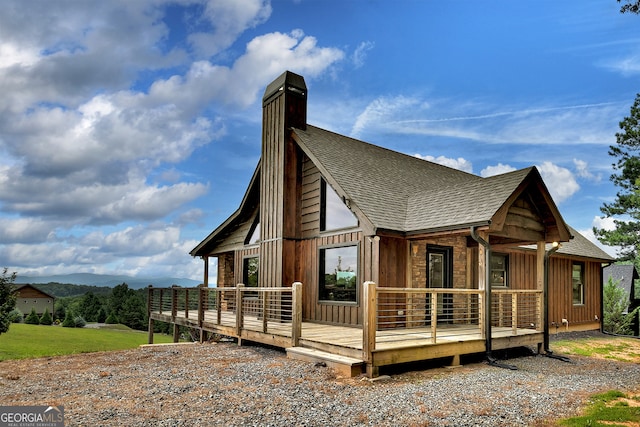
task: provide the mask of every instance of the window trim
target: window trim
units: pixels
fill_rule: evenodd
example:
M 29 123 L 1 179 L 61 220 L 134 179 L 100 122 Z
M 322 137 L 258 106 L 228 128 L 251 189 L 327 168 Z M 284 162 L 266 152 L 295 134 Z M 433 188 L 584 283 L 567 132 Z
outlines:
M 324 178 L 320 178 L 320 207 L 319 230 L 321 234 L 330 233 L 334 233 L 337 231 L 347 230 L 357 228 L 360 226 L 360 221 L 353 211 L 342 201 L 344 208 L 351 213 L 355 221 L 355 224 L 342 227 L 332 228 L 327 228 L 326 219 L 327 221 L 327 191 L 329 190 L 333 191 L 338 199 L 340 199 L 340 197 Z
M 585 285 L 584 281 L 585 277 L 585 262 L 573 261 L 572 262 L 571 278 L 572 290 L 572 307 L 581 307 L 586 305 Z M 580 290 L 580 302 L 576 302 L 574 298 L 574 277 L 573 275 L 575 266 L 580 266 L 580 284 L 579 282 Z
M 318 281 L 317 284 L 317 303 L 321 305 L 352 306 L 357 306 L 360 302 L 360 285 L 359 285 L 361 276 L 360 243 L 359 241 L 352 241 L 335 244 L 318 245 L 317 254 L 318 265 L 317 276 Z M 321 299 L 321 278 L 324 272 L 323 258 L 321 254 L 323 250 L 344 248 L 345 247 L 355 247 L 357 260 L 356 271 L 356 292 L 355 301 L 340 301 L 324 299 Z
M 259 287 L 259 279 L 260 281 L 259 272 L 259 255 L 255 254 L 253 255 L 246 255 L 242 257 L 242 282 L 246 289 L 247 288 Z M 256 285 L 254 286 L 247 284 L 248 280 L 247 273 L 248 273 L 247 262 L 251 259 L 257 259 L 258 264 L 258 268 L 256 271 Z M 258 298 L 258 292 L 257 291 L 253 292 L 245 292 L 243 296 L 250 298 Z
M 501 285 L 493 283 L 493 279 L 491 282 L 491 287 L 498 289 L 508 289 L 510 286 L 510 278 L 509 269 L 510 265 L 509 254 L 505 253 L 497 252 L 492 252 L 490 256 L 501 256 L 504 260 L 504 270 L 499 270 L 504 272 L 505 279 L 503 284 Z M 494 270 L 492 267 L 491 260 L 489 268 L 492 275 Z

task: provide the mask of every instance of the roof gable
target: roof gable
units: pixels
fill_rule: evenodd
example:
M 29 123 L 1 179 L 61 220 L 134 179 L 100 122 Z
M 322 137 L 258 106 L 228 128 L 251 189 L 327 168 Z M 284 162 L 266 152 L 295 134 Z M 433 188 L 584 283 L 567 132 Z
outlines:
M 529 191 L 532 205 L 536 206 L 554 240 L 565 241 L 571 237 L 536 168 L 532 167 L 496 176 L 485 178 L 383 148 L 312 126 L 307 126 L 306 130 L 294 129 L 293 136 L 300 147 L 313 162 L 340 196 L 349 201 L 349 205 L 361 219 L 365 218 L 373 235 L 379 229 L 411 234 L 492 224 L 493 231 L 500 232 L 512 204 L 524 193 Z M 544 230 L 542 239 L 551 239 Z

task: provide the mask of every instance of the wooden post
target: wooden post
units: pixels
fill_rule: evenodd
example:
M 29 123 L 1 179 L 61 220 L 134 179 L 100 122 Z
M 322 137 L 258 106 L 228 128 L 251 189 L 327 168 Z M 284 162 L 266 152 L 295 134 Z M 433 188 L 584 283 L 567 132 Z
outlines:
M 174 323 L 173 328 L 173 341 L 174 343 L 178 343 L 179 341 L 179 325 Z
M 545 300 L 545 285 L 544 287 L 545 279 L 545 257 L 546 247 L 545 242 L 537 242 L 536 267 L 536 286 L 537 290 L 542 291 L 542 296 L 538 300 L 540 303 L 537 308 L 538 310 L 537 315 L 538 319 L 537 323 L 538 325 L 537 330 L 545 330 L 545 327 L 547 320 L 544 315 L 545 307 L 544 308 Z
M 303 286 L 301 282 L 294 282 L 292 286 L 292 346 L 294 347 L 298 346 L 301 337 L 302 331 L 302 312 L 303 308 L 302 299 L 302 290 Z
M 189 292 L 188 288 L 186 288 L 184 289 L 185 293 L 185 319 L 188 319 L 189 317 Z
M 148 344 L 153 344 L 154 342 L 154 319 L 151 317 L 149 317 L 148 328 Z
M 377 298 L 376 283 L 369 281 L 364 283 L 363 288 L 363 360 L 369 365 L 373 360 L 372 353 L 375 349 L 376 343 L 377 315 Z
M 209 257 L 207 256 L 203 256 L 202 258 L 204 262 L 204 270 L 203 285 L 204 287 L 208 287 L 209 283 L 208 284 L 209 278 Z
M 171 310 L 171 314 L 173 323 L 175 323 L 176 318 L 177 314 L 177 306 L 178 300 L 177 287 L 173 286 L 175 287 L 172 287 L 172 295 Z
M 217 324 L 220 325 L 221 323 L 221 319 L 222 301 L 223 291 L 216 288 L 215 294 L 216 296 L 216 302 L 217 320 Z
M 154 321 L 151 315 L 152 311 L 153 297 L 153 288 L 150 284 L 148 287 L 147 309 L 148 323 L 148 344 L 153 344 L 153 339 Z
M 263 333 L 267 333 L 268 326 L 267 311 L 267 291 L 262 291 L 261 294 L 261 303 L 262 309 L 261 307 L 262 315 L 262 325 Z
M 243 311 L 242 292 L 245 284 L 239 283 L 236 288 L 236 333 L 238 340 L 238 345 L 241 345 L 241 334 L 243 326 Z
M 206 294 L 206 287 L 201 287 L 199 288 L 198 289 L 198 325 L 201 329 L 202 328 L 204 321 L 205 299 L 207 295 Z
M 437 331 L 437 322 L 438 300 L 438 292 L 430 292 L 430 307 L 431 313 L 430 317 L 431 325 L 431 336 L 432 334 L 431 341 L 432 343 L 436 343 Z
M 518 334 L 517 330 L 518 328 L 518 294 L 516 293 L 512 293 L 512 332 L 514 336 Z

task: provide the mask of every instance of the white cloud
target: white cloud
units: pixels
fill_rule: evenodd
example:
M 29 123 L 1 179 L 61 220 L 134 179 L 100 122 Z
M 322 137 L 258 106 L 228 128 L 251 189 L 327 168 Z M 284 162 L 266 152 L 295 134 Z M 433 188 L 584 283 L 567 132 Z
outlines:
M 561 203 L 569 198 L 578 191 L 580 187 L 572 173 L 567 169 L 559 166 L 547 161 L 538 166 L 541 175 L 551 195 L 556 203 Z
M 581 144 L 594 144 L 605 145 L 613 142 L 619 118 L 624 115 L 626 106 L 622 103 L 579 104 L 571 105 L 528 107 L 522 108 L 517 105 L 511 108 L 498 107 L 485 102 L 481 103 L 466 100 L 444 99 L 424 99 L 416 94 L 410 97 L 400 95 L 380 97 L 370 102 L 357 118 L 350 133 L 357 138 L 366 133 L 378 133 L 416 135 L 463 139 L 484 143 L 499 144 L 551 145 L 556 144 L 572 145 Z
M 380 97 L 370 102 L 365 108 L 363 112 L 359 114 L 351 130 L 351 135 L 355 137 L 360 137 L 365 131 L 370 132 L 380 129 L 386 129 L 390 130 L 390 123 L 397 117 L 408 113 L 408 111 L 414 111 L 418 108 L 429 107 L 416 98 L 401 96 L 394 97 Z
M 415 154 L 414 156 L 421 159 L 432 162 L 449 167 L 466 172 L 472 173 L 473 169 L 472 163 L 464 158 L 460 157 L 456 159 L 443 156 L 436 157 L 428 155 Z
M 219 53 L 233 44 L 237 37 L 247 29 L 263 23 L 270 17 L 272 10 L 269 0 L 208 0 L 199 18 L 207 21 L 213 27 L 213 31 L 193 33 L 189 35 L 189 40 L 195 50 L 200 56 L 209 57 Z
M 516 170 L 517 169 L 509 165 L 505 165 L 499 162 L 498 165 L 492 166 L 488 166 L 480 172 L 480 176 L 484 177 L 488 177 L 502 174 Z
M 369 51 L 370 51 L 375 47 L 375 42 L 365 41 L 361 42 L 355 50 L 352 56 L 352 61 L 356 69 L 362 67 L 364 64 Z
M 577 176 L 593 181 L 597 182 L 601 180 L 601 174 L 594 175 L 589 169 L 589 164 L 585 161 L 574 158 L 573 160 L 576 170 Z
M 0 249 L 0 263 L 24 271 L 52 274 L 78 272 L 139 274 L 201 276 L 202 265 L 187 254 L 198 243 L 181 237 L 181 226 L 201 220 L 204 211 L 189 204 L 206 194 L 209 188 L 195 172 L 185 170 L 185 163 L 195 150 L 221 138 L 227 131 L 224 116 L 253 104 L 269 81 L 287 68 L 313 79 L 344 58 L 342 49 L 320 46 L 317 40 L 297 29 L 286 33 L 273 32 L 252 38 L 243 49 L 233 45 L 246 30 L 261 25 L 271 16 L 269 0 L 143 0 L 131 2 L 54 2 L 45 9 L 35 8 L 27 2 L 7 0 L 11 2 L 0 16 Z M 169 28 L 165 23 L 166 5 L 172 5 L 172 19 L 181 23 Z
M 602 244 L 595 236 L 593 232 L 593 228 L 582 230 L 578 230 L 581 234 L 612 257 L 616 258 L 619 254 L 621 248 L 618 246 L 610 246 Z M 595 216 L 592 222 L 592 227 L 605 230 L 610 231 L 615 229 L 614 219 L 609 217 L 605 217 Z

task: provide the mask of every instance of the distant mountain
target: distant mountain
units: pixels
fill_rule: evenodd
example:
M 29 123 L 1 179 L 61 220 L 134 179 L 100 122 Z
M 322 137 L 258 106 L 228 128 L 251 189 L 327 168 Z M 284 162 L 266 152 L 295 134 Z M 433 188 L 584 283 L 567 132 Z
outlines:
M 87 273 L 73 273 L 75 274 L 44 276 L 24 276 L 18 275 L 15 281 L 16 284 L 32 284 L 57 283 L 94 286 L 103 287 L 103 286 L 114 287 L 125 282 L 130 289 L 137 289 L 146 287 L 150 285 L 157 287 L 168 287 L 174 285 L 185 287 L 194 287 L 202 282 L 190 279 L 162 277 L 158 278 L 140 278 L 123 275 L 103 275 Z

